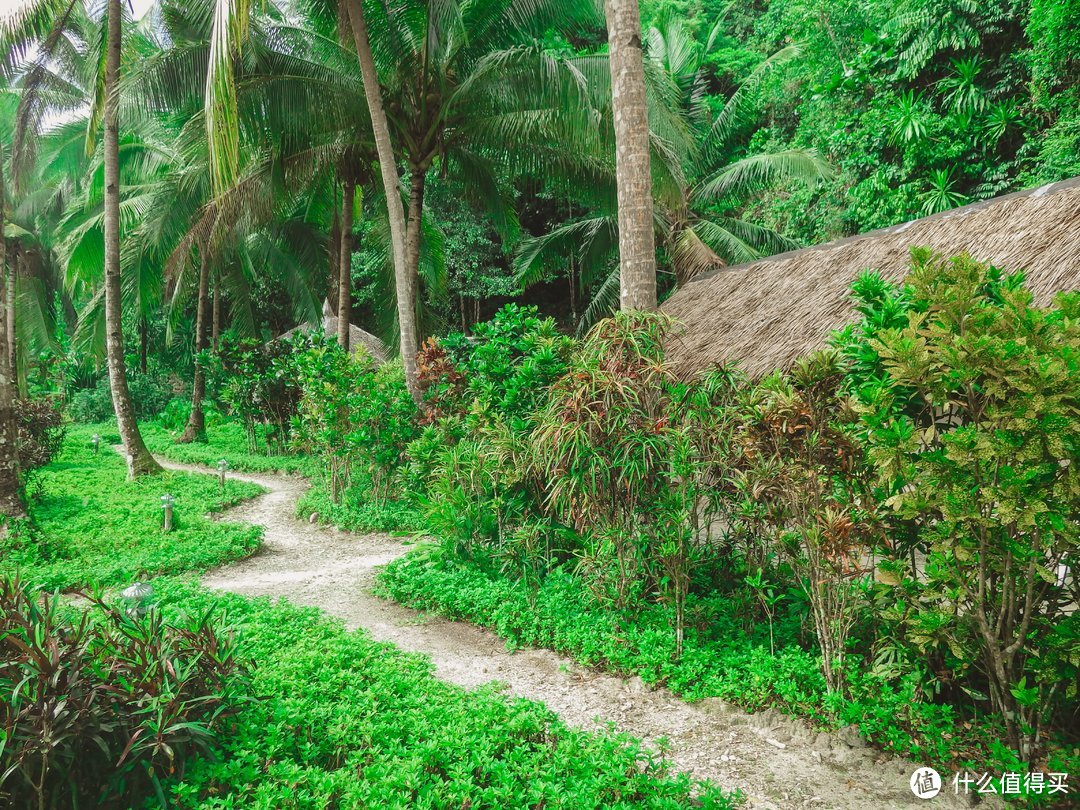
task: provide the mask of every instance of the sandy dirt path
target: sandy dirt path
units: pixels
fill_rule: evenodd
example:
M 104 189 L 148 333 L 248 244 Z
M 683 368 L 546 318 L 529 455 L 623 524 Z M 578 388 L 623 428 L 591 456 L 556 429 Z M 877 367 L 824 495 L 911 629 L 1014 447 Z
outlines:
M 785 810 L 797 808 L 848 808 L 969 807 L 969 800 L 954 796 L 947 774 L 941 794 L 928 803 L 914 796 L 908 783 L 916 764 L 882 755 L 864 744 L 856 733 L 815 733 L 800 722 L 771 710 L 752 715 L 714 698 L 691 705 L 662 690 L 651 690 L 637 679 L 626 680 L 586 669 L 551 651 L 531 649 L 508 653 L 502 640 L 487 630 L 414 611 L 371 594 L 375 569 L 408 551 L 406 543 L 389 535 L 347 533 L 296 519 L 296 502 L 309 484 L 301 478 L 272 475 L 229 473 L 232 478 L 260 483 L 269 492 L 222 513 L 221 520 L 249 522 L 264 527 L 264 545 L 254 556 L 208 573 L 203 580 L 208 587 L 250 596 L 283 597 L 296 604 L 319 607 L 352 628 L 364 628 L 372 637 L 430 657 L 440 678 L 469 689 L 494 680 L 506 685 L 506 693 L 544 703 L 569 725 L 592 730 L 611 726 L 646 741 L 667 738 L 671 765 L 729 790 L 741 790 L 749 807 Z M 207 469 L 160 460 L 168 468 L 207 473 Z

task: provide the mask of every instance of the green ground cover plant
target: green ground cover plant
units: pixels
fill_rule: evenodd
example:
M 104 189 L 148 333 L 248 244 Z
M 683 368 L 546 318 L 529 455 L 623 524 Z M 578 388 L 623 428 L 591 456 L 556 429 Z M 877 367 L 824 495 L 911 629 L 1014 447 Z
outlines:
M 257 548 L 261 537 L 258 528 L 213 521 L 207 513 L 219 511 L 264 491 L 256 485 L 228 480 L 223 493 L 215 477 L 176 472 L 127 482 L 124 461 L 110 447 L 117 435 L 80 426 L 69 431 L 61 453 L 39 477 L 39 495 L 31 504 L 33 527 L 0 538 L 0 573 L 20 573 L 25 581 L 51 590 L 124 584 L 150 576 L 204 569 L 246 556 Z M 167 533 L 162 530 L 161 495 L 170 494 L 176 498 L 174 531 Z M 101 437 L 101 447 L 96 453 L 90 441 L 96 431 Z
M 1075 759 L 1077 619 L 1066 607 L 1076 601 L 1078 465 L 1080 461 L 1080 344 L 1075 295 L 1061 295 L 1048 307 L 1035 306 L 1022 278 L 973 261 L 914 251 L 908 281 L 896 286 L 869 272 L 854 286 L 857 322 L 834 336 L 832 346 L 758 382 L 722 367 L 690 380 L 666 367 L 662 348 L 669 325 L 661 315 L 618 315 L 566 347 L 559 372 L 530 386 L 525 408 L 508 407 L 517 369 L 529 368 L 532 349 L 514 347 L 537 323 L 427 343 L 419 364 L 428 402 L 421 431 L 394 466 L 399 488 L 415 503 L 438 550 L 390 567 L 381 579 L 388 595 L 494 628 L 516 643 L 555 647 L 590 664 L 641 675 L 689 697 L 722 696 L 752 708 L 772 704 L 827 726 L 854 722 L 884 748 L 952 767 L 1036 768 Z M 500 376 L 484 382 L 480 358 L 504 355 Z M 782 682 L 792 666 L 803 673 L 796 690 Z
M 222 757 L 191 762 L 182 780 L 171 785 L 170 799 L 178 808 L 295 808 L 321 806 L 400 808 L 472 807 L 477 808 L 728 808 L 731 800 L 708 786 L 695 787 L 685 775 L 668 774 L 662 761 L 625 736 L 587 733 L 565 728 L 549 710 L 530 701 L 505 699 L 496 684 L 469 693 L 433 678 L 431 662 L 344 628 L 313 610 L 230 596 L 212 596 L 185 583 L 163 589 L 163 611 L 197 611 L 212 604 L 227 611 L 243 651 L 258 662 L 253 674 L 254 691 L 263 699 L 245 706 L 236 719 L 237 729 L 224 740 Z
M 315 468 L 307 457 L 297 454 L 269 454 L 251 451 L 245 427 L 237 421 L 219 415 L 214 419 L 207 416 L 207 441 L 177 444 L 175 439 L 183 431 L 183 421 L 178 427 L 165 425 L 158 421 L 144 423 L 143 434 L 148 448 L 155 454 L 179 463 L 194 464 L 215 468 L 223 457 L 229 464 L 229 469 L 242 472 L 263 473 L 283 473 L 311 475 Z
M 476 563 L 457 561 L 432 549 L 425 553 L 418 551 L 388 565 L 378 577 L 380 593 L 412 607 L 493 628 L 513 647 L 535 646 L 555 649 L 588 666 L 610 670 L 627 676 L 638 675 L 648 684 L 666 687 L 689 700 L 719 697 L 755 711 L 771 706 L 805 717 L 820 727 L 835 727 L 841 720 L 834 715 L 817 656 L 799 643 L 799 616 L 789 617 L 778 634 L 776 654 L 770 652 L 767 633 L 738 619 L 739 603 L 718 597 L 691 599 L 687 609 L 695 620 L 686 633 L 682 654 L 676 656 L 673 609 L 659 604 L 640 611 L 616 611 L 604 606 L 571 570 L 552 571 L 538 588 L 499 576 Z M 951 711 L 944 707 L 927 711 L 924 722 L 896 720 L 893 731 L 897 734 L 885 747 L 918 757 L 940 759 L 948 750 L 941 747 L 940 731 L 951 729 Z M 903 707 L 903 696 L 891 694 L 884 717 Z M 844 718 L 857 723 L 855 707 L 848 707 Z
M 734 798 L 668 770 L 662 758 L 629 737 L 570 730 L 540 704 L 505 698 L 497 684 L 470 693 L 435 679 L 430 661 L 350 631 L 314 610 L 208 592 L 187 578 L 154 577 L 154 590 L 141 615 L 111 587 L 76 601 L 41 598 L 40 589 L 116 586 L 157 573 L 197 570 L 253 551 L 258 541 L 257 529 L 210 522 L 204 514 L 260 492 L 259 487 L 230 484 L 223 499 L 214 475 L 182 474 L 127 481 L 122 460 L 107 447 L 116 438 L 105 431 L 100 455 L 91 448 L 92 427 L 71 429 L 62 453 L 41 471 L 42 495 L 35 508 L 36 533 L 30 538 L 40 555 L 62 548 L 64 560 L 32 559 L 27 548 L 4 548 L 4 570 L 21 554 L 21 580 L 0 579 L 0 774 L 0 803 L 55 808 L 77 800 L 87 807 L 205 808 L 416 807 L 715 808 L 734 807 Z M 178 495 L 177 529 L 162 542 L 149 521 L 159 515 L 141 503 L 165 483 Z M 73 492 L 89 493 L 72 513 Z M 113 516 L 120 507 L 131 513 L 126 520 Z
M 896 678 L 866 667 L 862 659 L 852 656 L 847 662 L 845 692 L 829 694 L 821 667 L 821 656 L 799 632 L 808 608 L 792 609 L 778 621 L 775 652 L 770 650 L 769 632 L 763 623 L 747 621 L 746 598 L 736 595 L 692 598 L 686 609 L 691 618 L 680 655 L 676 655 L 674 610 L 659 604 L 637 611 L 614 611 L 596 599 L 584 582 L 570 571 L 559 569 L 548 574 L 539 586 L 505 576 L 478 563 L 455 559 L 437 547 L 425 546 L 388 565 L 378 576 L 378 592 L 403 604 L 493 629 L 512 647 L 545 647 L 565 654 L 584 665 L 642 679 L 692 701 L 718 697 L 754 712 L 771 707 L 807 720 L 813 728 L 833 729 L 854 723 L 869 741 L 887 751 L 954 770 L 1005 772 L 1023 770 L 1015 753 L 999 742 L 1006 734 L 1005 726 L 991 715 L 982 715 L 974 725 L 962 718 L 951 704 L 925 701 L 920 676 L 916 671 Z M 1080 766 L 1080 758 L 1070 744 L 1055 744 L 1044 761 L 1050 770 L 1072 773 Z
M 363 532 L 385 532 L 397 534 L 408 534 L 426 531 L 427 525 L 422 515 L 410 501 L 394 498 L 377 501 L 371 498 L 371 491 L 365 482 L 361 481 L 344 491 L 336 503 L 322 487 L 313 486 L 300 497 L 297 504 L 297 517 L 308 520 L 314 513 L 320 522 L 332 525 L 348 531 Z

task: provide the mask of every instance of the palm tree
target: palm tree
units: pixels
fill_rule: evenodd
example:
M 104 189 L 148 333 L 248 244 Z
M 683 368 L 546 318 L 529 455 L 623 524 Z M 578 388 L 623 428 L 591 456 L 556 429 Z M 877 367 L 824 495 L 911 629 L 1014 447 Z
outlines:
M 341 347 L 347 351 L 350 349 L 351 315 L 351 266 L 353 217 L 356 200 L 357 183 L 353 177 L 347 176 L 343 184 L 343 194 L 342 215 L 340 223 L 340 252 L 338 260 L 338 341 Z
M 508 190 L 497 180 L 496 165 L 509 174 L 513 161 L 544 169 L 543 157 L 553 151 L 571 152 L 590 136 L 591 119 L 583 125 L 584 78 L 564 61 L 544 52 L 537 39 L 551 29 L 567 29 L 597 19 L 590 0 L 546 0 L 525 5 L 508 0 L 453 1 L 435 8 L 418 0 L 398 0 L 388 6 L 363 7 L 362 0 L 345 0 L 345 10 L 351 25 L 386 204 L 395 279 L 400 348 L 411 392 L 418 397 L 414 361 L 422 236 L 424 231 L 423 200 L 427 172 L 437 161 L 443 171 L 465 175 L 490 208 L 494 222 L 507 236 L 516 234 L 516 219 L 507 204 Z M 249 4 L 218 0 L 207 89 L 206 118 L 213 159 L 226 165 L 214 175 L 224 181 L 237 176 L 229 161 L 237 154 L 237 57 L 251 22 L 237 23 L 237 17 L 251 13 Z M 408 222 L 400 205 L 399 157 L 405 164 L 408 177 Z M 327 17 L 327 0 L 309 0 L 308 5 Z M 573 118 L 578 127 L 566 125 Z
M 418 345 L 411 270 L 407 264 L 405 251 L 406 227 L 401 205 L 397 165 L 390 137 L 388 120 L 383 106 L 381 90 L 372 52 L 362 0 L 346 0 L 347 13 L 353 33 L 378 160 L 387 210 L 394 271 L 399 333 L 399 351 L 403 362 L 407 387 L 414 401 L 419 403 L 421 398 L 416 360 Z
M 550 30 L 566 33 L 598 21 L 593 2 L 544 0 L 526 4 L 503 0 L 478 0 L 437 5 L 410 0 L 395 8 L 375 7 L 376 15 L 368 18 L 381 69 L 380 86 L 386 99 L 388 125 L 405 168 L 408 208 L 405 235 L 406 284 L 398 286 L 407 293 L 409 311 L 416 309 L 425 188 L 429 170 L 437 164 L 440 171 L 466 180 L 466 186 L 489 211 L 494 226 L 504 239 L 517 239 L 517 221 L 503 180 L 519 171 L 547 172 L 555 169 L 554 153 L 581 150 L 590 139 L 594 123 L 585 107 L 585 78 L 564 59 L 546 52 L 538 39 Z M 360 0 L 350 0 L 350 10 L 360 7 Z
M 714 116 L 704 102 L 705 62 L 717 37 L 719 23 L 703 45 L 695 43 L 686 26 L 680 20 L 669 20 L 664 26 L 647 31 L 644 67 L 652 144 L 653 208 L 652 227 L 667 270 L 681 286 L 700 273 L 797 247 L 797 243 L 770 229 L 738 215 L 756 195 L 793 183 L 817 183 L 832 171 L 813 151 L 796 149 L 741 156 L 735 140 L 753 122 L 752 91 L 767 75 L 798 55 L 798 47 L 787 47 L 762 62 Z M 616 170 L 610 165 L 587 186 L 579 186 L 578 196 L 586 200 L 589 215 L 565 222 L 544 235 L 522 241 L 514 266 L 520 285 L 530 285 L 543 276 L 545 264 L 571 257 L 583 285 L 596 287 L 578 325 L 582 330 L 615 309 L 620 301 L 621 271 L 613 264 L 621 246 Z M 603 102 L 606 89 L 597 80 L 608 71 L 597 71 L 592 64 L 597 105 Z M 586 57 L 588 64 L 606 58 Z
M 112 398 L 130 475 L 134 477 L 162 470 L 145 447 L 134 416 L 134 410 L 127 384 L 123 341 L 120 266 L 120 192 L 118 143 L 119 77 L 123 10 L 120 0 L 109 0 L 106 10 L 104 73 L 100 71 L 101 60 L 85 60 L 85 64 L 95 66 L 88 82 L 93 87 L 86 133 L 87 147 L 92 148 L 98 125 L 104 117 L 104 242 L 106 351 Z M 39 52 L 24 73 L 14 144 L 17 153 L 31 154 L 36 146 L 33 136 L 57 95 L 49 79 L 54 76 L 49 66 L 54 61 L 70 64 L 77 53 L 69 38 L 73 26 L 86 25 L 87 16 L 79 0 L 34 0 L 5 22 L 3 33 L 5 62 L 13 61 L 11 54 L 26 55 L 36 46 Z M 100 37 L 83 37 L 89 43 L 102 41 Z M 59 96 L 65 102 L 70 102 L 70 94 L 61 92 Z M 20 165 L 31 162 L 22 158 Z
M 55 348 L 54 296 L 59 295 L 65 311 L 73 313 L 73 305 L 64 288 L 64 260 L 59 249 L 63 239 L 63 223 L 70 203 L 81 195 L 88 162 L 85 146 L 88 134 L 87 100 L 95 95 L 86 85 L 94 81 L 93 68 L 101 27 L 76 3 L 63 23 L 52 22 L 54 30 L 46 43 L 53 55 L 51 59 L 35 58 L 27 64 L 12 62 L 17 78 L 3 110 L 2 137 L 12 143 L 7 248 L 12 281 L 6 297 L 10 363 L 19 392 L 25 392 L 30 364 L 41 352 Z M 11 54 L 31 39 L 32 31 L 19 30 L 17 16 L 0 28 Z M 44 130 L 42 123 L 46 114 L 66 119 Z
M 205 394 L 206 377 L 201 354 L 208 348 L 208 338 L 210 261 L 205 251 L 201 251 L 196 302 L 195 351 L 195 366 L 190 416 L 183 432 L 177 440 L 179 444 L 206 441 L 205 418 L 203 406 Z
M 130 478 L 161 472 L 161 467 L 147 449 L 139 430 L 128 386 L 123 335 L 120 247 L 119 107 L 119 80 L 122 27 L 122 0 L 108 0 L 105 73 L 104 134 L 104 169 L 105 191 L 104 203 L 105 299 L 106 352 L 113 403 Z
M 26 513 L 21 494 L 17 445 L 17 431 L 14 416 L 14 387 L 9 363 L 6 307 L 0 307 L 0 517 L 6 521 L 25 517 Z M 7 274 L 6 242 L 4 230 L 5 216 L 4 148 L 0 143 L 0 291 L 4 291 L 11 282 Z
M 608 35 L 616 157 L 615 162 L 618 202 L 620 277 L 620 305 L 622 310 L 654 310 L 657 304 L 655 246 L 653 232 L 653 202 L 650 166 L 650 132 L 647 111 L 640 16 L 637 0 L 605 0 Z
M 252 336 L 259 331 L 250 294 L 256 266 L 262 275 L 276 275 L 289 290 L 297 319 L 304 322 L 315 316 L 312 247 L 323 243 L 309 228 L 318 227 L 329 208 L 323 201 L 338 163 L 345 165 L 352 133 L 326 132 L 325 113 L 309 99 L 315 86 L 325 90 L 330 68 L 320 60 L 337 46 L 275 15 L 252 15 L 247 27 L 252 58 L 226 76 L 231 107 L 214 107 L 214 114 L 235 123 L 245 138 L 215 146 L 191 102 L 202 96 L 212 76 L 207 63 L 217 54 L 212 0 L 197 3 L 165 3 L 160 46 L 133 71 L 129 85 L 133 99 L 146 117 L 172 120 L 175 131 L 157 150 L 169 152 L 170 171 L 157 181 L 143 183 L 153 202 L 144 206 L 147 212 L 132 234 L 132 240 L 164 268 L 163 275 L 171 291 L 169 309 L 175 318 L 180 303 L 195 298 L 195 368 L 190 419 L 178 442 L 196 441 L 205 437 L 203 409 L 205 382 L 202 354 L 213 343 L 220 325 L 222 282 L 229 288 L 235 328 Z M 215 166 L 214 155 L 235 155 L 235 164 Z M 334 261 L 343 248 L 339 232 L 333 248 Z M 197 264 L 197 283 L 188 282 L 190 265 Z M 331 283 L 336 290 L 340 283 L 336 270 Z

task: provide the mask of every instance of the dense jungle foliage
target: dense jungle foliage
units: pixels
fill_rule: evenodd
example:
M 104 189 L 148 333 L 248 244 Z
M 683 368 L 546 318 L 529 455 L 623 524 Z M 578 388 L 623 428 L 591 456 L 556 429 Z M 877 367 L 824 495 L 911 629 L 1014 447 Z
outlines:
M 323 483 L 300 507 L 352 528 L 424 532 L 433 539 L 382 574 L 383 592 L 403 602 L 495 628 L 514 643 L 549 646 L 596 666 L 638 675 L 693 699 L 721 696 L 751 708 L 777 706 L 827 727 L 855 723 L 874 743 L 954 770 L 988 762 L 1003 772 L 1038 761 L 1060 772 L 1074 762 L 1080 629 L 1075 616 L 1077 535 L 1080 363 L 1076 294 L 1063 295 L 1048 309 L 1034 306 L 1022 278 L 962 257 L 947 259 L 916 250 L 907 282 L 897 287 L 868 271 L 852 290 L 859 320 L 833 336 L 832 346 L 756 383 L 727 367 L 687 380 L 664 364 L 663 337 L 673 326 L 661 315 L 621 315 L 601 322 L 580 340 L 569 339 L 533 309 L 509 305 L 472 333 L 427 342 L 419 359 L 425 394 L 423 410 L 411 404 L 399 365 L 381 365 L 320 339 L 292 356 L 299 400 L 290 440 L 312 458 Z
M 730 4 L 714 0 L 650 0 L 643 4 L 643 19 L 662 28 L 688 18 L 699 42 L 711 42 L 706 59 L 710 79 L 708 100 L 714 106 L 741 85 L 766 56 L 793 42 L 800 54 L 755 87 L 758 117 L 745 149 L 767 152 L 793 148 L 814 148 L 838 171 L 815 188 L 793 188 L 780 195 L 767 195 L 752 206 L 764 221 L 805 244 L 869 230 L 1000 194 L 1080 174 L 1080 106 L 1077 16 L 1080 12 L 1074 0 L 1019 0 L 996 4 L 970 0 L 851 1 L 783 0 Z
M 640 0 L 183 0 L 26 0 L 0 13 L 0 807 L 731 807 L 739 798 L 676 773 L 638 740 L 569 729 L 543 706 L 441 683 L 428 663 L 306 609 L 201 590 L 196 575 L 257 553 L 262 530 L 213 516 L 264 491 L 225 472 L 299 474 L 313 483 L 297 504 L 299 520 L 410 538 L 416 546 L 378 575 L 381 596 L 492 629 L 513 646 L 538 645 L 692 700 L 721 699 L 752 711 L 774 707 L 822 731 L 853 727 L 880 749 L 952 772 L 1080 772 L 1080 292 L 1035 304 L 1020 269 L 914 248 L 904 282 L 866 268 L 851 290 L 852 318 L 816 352 L 759 380 L 732 364 L 691 375 L 669 363 L 664 346 L 680 328 L 655 306 L 703 273 L 1080 175 L 1080 0 Z M 219 470 L 222 477 L 164 470 L 155 457 Z M 1052 805 L 1063 797 L 1026 787 L 1020 803 Z
M 106 448 L 94 453 L 91 428 L 71 430 L 59 457 L 41 472 L 32 536 L 5 538 L 0 573 L 0 807 L 295 808 L 319 806 L 442 807 L 471 800 L 476 807 L 654 808 L 731 807 L 730 799 L 709 786 L 695 786 L 628 737 L 592 735 L 565 727 L 545 707 L 525 701 L 507 702 L 496 688 L 469 693 L 435 679 L 430 662 L 344 628 L 313 610 L 207 592 L 182 576 L 251 553 L 260 540 L 258 528 L 209 520 L 205 515 L 258 492 L 255 486 L 228 481 L 224 495 L 215 477 L 172 472 L 167 479 L 125 480 L 123 460 Z M 221 425 L 216 450 L 240 467 L 267 457 L 248 454 L 240 425 Z M 176 524 L 172 532 L 162 533 L 158 493 L 176 493 Z M 106 585 L 127 585 L 139 578 L 154 577 L 152 594 L 127 598 Z

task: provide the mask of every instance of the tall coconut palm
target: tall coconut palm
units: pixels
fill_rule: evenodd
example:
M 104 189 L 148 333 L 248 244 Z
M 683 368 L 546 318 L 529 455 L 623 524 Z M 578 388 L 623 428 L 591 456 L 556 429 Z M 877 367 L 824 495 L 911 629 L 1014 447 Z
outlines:
M 5 528 L 9 519 L 25 517 L 26 513 L 21 494 L 17 445 L 17 431 L 14 416 L 14 388 L 8 355 L 6 318 L 6 308 L 0 308 L 0 519 L 3 519 Z M 4 291 L 11 282 L 7 272 L 6 241 L 4 232 L 5 216 L 4 148 L 0 143 L 0 291 Z
M 502 180 L 518 171 L 548 172 L 557 169 L 556 153 L 583 151 L 591 139 L 594 123 L 585 107 L 585 77 L 569 65 L 568 61 L 545 51 L 539 39 L 550 30 L 573 34 L 579 27 L 599 22 L 593 2 L 544 0 L 526 4 L 505 0 L 483 0 L 429 4 L 414 0 L 391 7 L 375 6 L 368 19 L 380 70 L 380 86 L 386 99 L 390 131 L 405 169 L 408 204 L 405 245 L 410 310 L 416 306 L 419 251 L 427 176 L 432 167 L 465 180 L 465 184 L 488 210 L 494 227 L 508 240 L 516 239 L 518 225 Z
M 622 310 L 651 310 L 656 308 L 656 265 L 653 220 L 652 178 L 650 168 L 650 132 L 647 111 L 640 16 L 637 0 L 605 0 L 615 137 L 615 163 L 618 203 L 620 281 L 620 305 Z
M 357 183 L 354 177 L 346 177 L 343 184 L 343 194 L 342 215 L 340 225 L 340 253 L 338 261 L 338 341 L 341 347 L 347 351 L 350 349 L 351 317 L 351 268 L 353 217 L 356 200 Z
M 128 385 L 124 347 L 120 255 L 119 95 L 120 62 L 123 12 L 121 0 L 108 0 L 105 72 L 104 135 L 104 227 L 106 355 L 112 398 L 129 474 L 131 478 L 161 472 L 161 467 L 147 449 L 138 426 Z
M 382 93 L 371 47 L 362 0 L 345 0 L 347 13 L 352 30 L 376 149 L 387 210 L 394 271 L 399 329 L 399 349 L 405 372 L 406 385 L 415 402 L 419 403 L 421 398 L 416 360 L 418 344 L 411 269 L 407 264 L 405 243 L 407 238 L 406 227 L 400 197 L 397 163 L 390 137 L 389 124 L 382 101 Z
M 742 156 L 734 142 L 753 122 L 752 91 L 765 77 L 798 55 L 796 46 L 783 49 L 762 62 L 728 100 L 718 114 L 713 115 L 704 100 L 705 62 L 717 35 L 717 27 L 703 44 L 697 44 L 683 22 L 671 20 L 646 32 L 644 63 L 652 148 L 653 206 L 652 228 L 664 261 L 661 270 L 674 275 L 677 284 L 683 284 L 700 273 L 797 247 L 796 243 L 775 231 L 739 215 L 756 196 L 795 183 L 815 183 L 831 174 L 831 168 L 811 150 L 788 150 Z M 515 261 L 515 271 L 522 286 L 536 282 L 552 261 L 573 261 L 583 283 L 594 288 L 593 298 L 582 315 L 578 329 L 583 329 L 620 306 L 621 274 L 618 262 L 621 232 L 615 167 L 610 165 L 577 195 L 586 201 L 589 215 L 565 222 L 540 237 L 523 240 Z M 606 89 L 598 80 L 608 72 L 593 67 L 595 103 L 602 103 Z M 588 62 L 605 61 L 606 56 L 588 57 Z

